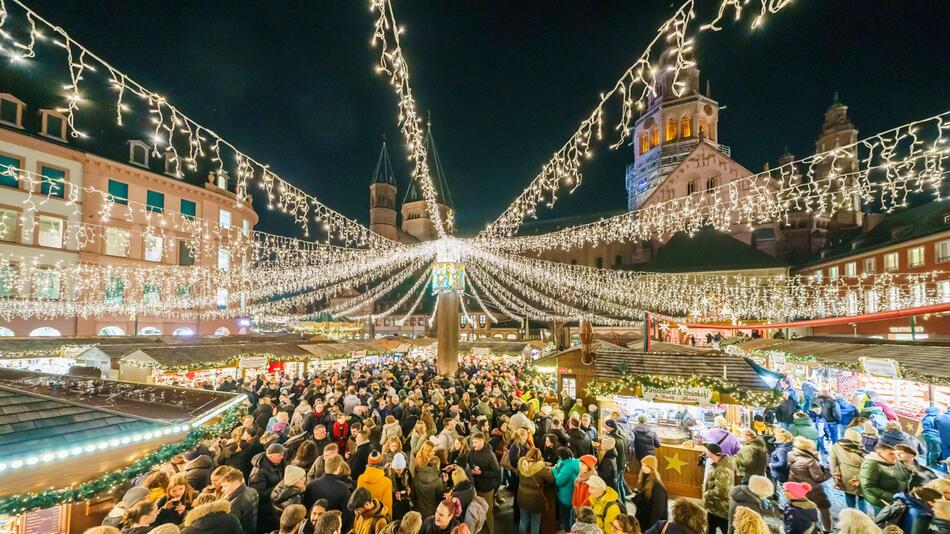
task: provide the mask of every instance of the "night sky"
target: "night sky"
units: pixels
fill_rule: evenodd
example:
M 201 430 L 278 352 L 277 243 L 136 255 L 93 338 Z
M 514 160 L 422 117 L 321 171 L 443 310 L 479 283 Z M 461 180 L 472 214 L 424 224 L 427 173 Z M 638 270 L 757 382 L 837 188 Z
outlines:
M 404 145 L 395 123 L 395 98 L 386 80 L 374 72 L 377 51 L 369 45 L 373 19 L 365 0 L 266 2 L 238 0 L 94 1 L 29 0 L 27 4 L 120 68 L 288 179 L 343 213 L 368 223 L 368 187 L 384 133 L 388 135 L 402 195 L 409 175 Z M 435 135 L 457 209 L 461 233 L 474 233 L 502 211 L 592 109 L 600 91 L 610 88 L 680 2 L 659 1 L 393 0 L 397 18 L 406 29 L 401 41 L 411 66 L 413 88 L 420 110 L 432 112 Z M 732 147 L 733 158 L 755 172 L 788 146 L 799 157 L 813 152 L 823 113 L 838 90 L 862 137 L 949 108 L 950 8 L 945 0 L 800 0 L 771 18 L 757 31 L 730 23 L 719 33 L 705 32 L 696 46 L 703 86 L 710 79 L 714 98 L 727 108 L 720 113 L 719 141 Z M 546 217 L 624 208 L 623 168 L 633 157 L 629 148 L 611 153 L 604 143 L 586 168 L 584 185 Z M 296 231 L 290 219 L 261 210 L 260 229 L 292 235 Z

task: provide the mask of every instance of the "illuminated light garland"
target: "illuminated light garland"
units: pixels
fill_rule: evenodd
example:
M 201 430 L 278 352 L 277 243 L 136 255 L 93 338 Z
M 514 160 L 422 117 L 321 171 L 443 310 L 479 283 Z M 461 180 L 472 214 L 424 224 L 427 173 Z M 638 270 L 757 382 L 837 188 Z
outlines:
M 19 494 L 0 498 L 0 514 L 16 516 L 34 510 L 45 509 L 64 504 L 86 501 L 148 472 L 154 467 L 170 460 L 181 453 L 194 449 L 202 440 L 228 436 L 233 428 L 237 427 L 246 412 L 245 405 L 238 405 L 225 412 L 221 420 L 212 426 L 201 426 L 191 429 L 185 438 L 179 442 L 166 444 L 153 452 L 137 460 L 130 465 L 74 487 L 63 489 L 52 489 L 34 493 Z
M 520 314 L 512 311 L 506 306 L 493 294 L 485 291 L 483 287 L 480 287 L 476 276 L 470 271 L 467 274 L 467 280 L 470 286 L 475 290 L 481 291 L 499 310 L 510 318 L 518 321 L 523 327 L 524 319 Z
M 464 317 L 467 323 L 474 325 L 475 321 L 473 317 L 469 314 L 464 303 L 465 297 L 464 293 L 459 295 L 459 301 L 461 309 L 461 316 Z
M 621 378 L 611 381 L 605 382 L 594 379 L 588 383 L 587 392 L 594 397 L 606 397 L 621 394 L 625 392 L 634 393 L 639 389 L 646 387 L 662 389 L 683 388 L 701 388 L 710 389 L 715 393 L 728 395 L 741 404 L 749 406 L 768 407 L 777 405 L 781 400 L 781 392 L 774 391 L 764 392 L 754 392 L 741 388 L 721 379 L 704 375 L 676 376 L 664 376 L 625 374 Z M 657 354 L 658 358 L 663 355 Z
M 398 310 L 421 286 L 424 294 L 426 289 L 425 284 L 427 282 L 431 272 L 431 267 L 424 269 L 422 274 L 413 285 L 410 289 L 405 292 L 394 304 L 382 312 L 363 315 L 356 315 L 349 318 L 360 321 L 365 320 L 373 321 L 379 318 L 384 318 L 389 316 Z
M 399 43 L 399 34 L 403 31 L 397 24 L 390 0 L 370 0 L 370 10 L 378 14 L 371 42 L 375 47 L 378 43 L 381 49 L 378 72 L 387 74 L 399 100 L 397 121 L 406 140 L 410 157 L 413 163 L 412 181 L 420 186 L 426 204 L 428 215 L 436 230 L 439 238 L 446 238 L 452 229 L 452 213 L 448 213 L 448 220 L 444 222 L 438 202 L 438 193 L 431 178 L 422 128 L 422 121 L 417 111 L 411 88 L 408 66 Z
M 219 164 L 219 172 L 225 170 L 220 147 L 225 146 L 235 154 L 237 180 L 236 187 L 238 205 L 246 200 L 248 182 L 255 181 L 267 194 L 269 208 L 276 207 L 294 217 L 308 235 L 311 220 L 321 225 L 328 239 L 336 238 L 348 244 L 389 247 L 395 244 L 370 230 L 356 221 L 334 211 L 314 197 L 281 178 L 268 167 L 245 154 L 215 132 L 187 116 L 160 95 L 148 89 L 75 40 L 61 27 L 51 23 L 18 0 L 11 1 L 23 10 L 30 27 L 30 43 L 24 44 L 14 41 L 14 46 L 24 52 L 7 50 L 7 54 L 18 61 L 36 57 L 36 40 L 43 34 L 36 28 L 38 21 L 59 36 L 53 39 L 54 44 L 64 49 L 72 83 L 65 85 L 67 106 L 65 110 L 70 136 L 81 137 L 86 134 L 76 129 L 74 115 L 82 102 L 81 85 L 85 74 L 97 72 L 90 63 L 97 63 L 109 74 L 102 79 L 117 91 L 116 108 L 117 124 L 122 125 L 122 114 L 132 112 L 123 99 L 130 94 L 139 97 L 149 108 L 150 120 L 154 125 L 152 150 L 157 153 L 161 145 L 167 145 L 176 164 L 176 174 L 180 172 L 178 151 L 175 145 L 177 136 L 189 147 L 185 164 L 191 169 L 195 169 L 195 159 L 204 155 L 204 146 L 209 146 L 213 161 Z M 4 8 L 4 21 L 9 24 L 9 12 Z M 4 34 L 10 40 L 9 33 Z
M 490 323 L 497 323 L 498 321 L 496 317 L 489 311 L 484 303 L 475 287 L 469 285 L 467 289 L 469 294 L 475 299 L 480 308 L 483 312 L 489 319 Z
M 482 247 L 516 253 L 520 252 L 578 248 L 582 246 L 624 241 L 633 242 L 661 238 L 682 231 L 692 234 L 709 224 L 725 232 L 735 225 L 752 225 L 777 221 L 787 222 L 794 213 L 801 212 L 829 215 L 842 210 L 854 209 L 858 198 L 869 204 L 878 200 L 887 212 L 907 205 L 907 194 L 930 190 L 938 200 L 945 176 L 944 161 L 950 154 L 945 135 L 950 127 L 950 110 L 928 118 L 914 121 L 855 142 L 772 168 L 720 186 L 591 223 L 545 234 L 505 239 L 482 238 L 477 240 Z M 815 179 L 820 167 L 828 167 L 830 171 L 823 179 Z
M 398 326 L 403 326 L 408 319 L 413 315 L 420 304 L 427 291 L 428 287 L 424 285 L 419 292 L 419 293 L 415 300 L 406 313 L 400 318 L 395 321 Z
M 537 204 L 544 202 L 550 208 L 556 203 L 558 190 L 564 185 L 572 191 L 580 185 L 582 178 L 580 167 L 583 160 L 591 157 L 592 138 L 603 139 L 604 108 L 612 99 L 620 103 L 620 118 L 614 128 L 620 134 L 610 149 L 615 149 L 625 144 L 635 116 L 643 109 L 645 100 L 658 94 L 656 85 L 658 76 L 664 70 L 672 73 L 672 90 L 676 96 L 682 96 L 686 84 L 679 79 L 683 71 L 694 66 L 696 62 L 691 58 L 695 37 L 704 30 L 717 30 L 727 8 L 736 9 L 736 20 L 740 20 L 742 7 L 748 0 L 721 0 L 717 17 L 691 32 L 690 22 L 696 17 L 694 0 L 687 0 L 660 27 L 656 35 L 639 57 L 622 75 L 610 90 L 600 95 L 600 101 L 575 132 L 544 166 L 528 187 L 511 203 L 499 217 L 481 232 L 480 236 L 509 236 L 514 234 L 525 218 L 537 216 Z M 760 25 L 768 14 L 774 14 L 789 4 L 791 0 L 762 0 L 761 10 L 751 24 L 754 29 Z M 670 64 L 662 64 L 662 58 L 652 59 L 656 45 L 666 45 L 666 53 L 675 59 Z

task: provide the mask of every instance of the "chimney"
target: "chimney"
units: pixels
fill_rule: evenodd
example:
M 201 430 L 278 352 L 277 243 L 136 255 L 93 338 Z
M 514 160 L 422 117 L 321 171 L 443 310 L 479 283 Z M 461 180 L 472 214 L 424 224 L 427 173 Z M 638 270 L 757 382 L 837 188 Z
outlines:
M 884 219 L 884 215 L 880 213 L 873 213 L 869 212 L 864 214 L 862 225 L 862 231 L 865 233 L 870 231 L 880 223 Z

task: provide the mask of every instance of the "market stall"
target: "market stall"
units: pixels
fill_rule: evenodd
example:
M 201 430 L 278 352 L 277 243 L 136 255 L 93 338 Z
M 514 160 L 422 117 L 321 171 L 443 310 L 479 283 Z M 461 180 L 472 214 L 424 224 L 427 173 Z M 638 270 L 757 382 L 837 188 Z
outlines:
M 858 388 L 873 391 L 898 414 L 906 432 L 917 433 L 925 408 L 936 405 L 943 412 L 950 404 L 950 343 L 927 341 L 910 342 L 846 337 L 807 337 L 792 340 L 778 339 L 751 340 L 729 348 L 734 353 L 756 359 L 765 367 L 789 375 L 798 385 L 808 379 L 820 388 L 832 390 L 850 399 Z

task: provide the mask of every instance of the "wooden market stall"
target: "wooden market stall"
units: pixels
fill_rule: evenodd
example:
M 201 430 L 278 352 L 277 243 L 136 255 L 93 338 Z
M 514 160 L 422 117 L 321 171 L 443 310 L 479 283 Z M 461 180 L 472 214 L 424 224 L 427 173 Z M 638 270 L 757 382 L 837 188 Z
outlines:
M 7 369 L 0 370 L 0 506 L 4 498 L 29 492 L 78 486 L 121 469 L 150 454 L 166 443 L 179 443 L 192 429 L 213 421 L 230 408 L 247 401 L 242 395 Z M 102 493 L 85 502 L 59 504 L 20 515 L 0 516 L 0 533 L 29 531 L 50 534 L 77 532 L 98 524 L 115 502 L 105 483 Z
M 762 369 L 747 359 L 721 352 L 689 353 L 663 352 L 637 352 L 604 342 L 595 342 L 592 347 L 593 363 L 585 364 L 581 347 L 573 348 L 536 361 L 534 367 L 556 373 L 559 391 L 583 400 L 585 405 L 596 401 L 603 421 L 615 411 L 634 423 L 639 415 L 645 415 L 662 442 L 656 453 L 665 485 L 672 494 L 693 497 L 701 496 L 704 469 L 697 464 L 703 451 L 701 437 L 705 428 L 711 427 L 715 416 L 722 415 L 735 424 L 750 424 L 751 408 L 773 405 L 780 399 L 774 388 L 774 382 L 761 374 Z M 687 413 L 700 424 L 692 427 L 681 426 L 681 417 Z M 632 461 L 626 475 L 632 485 L 639 467 Z

